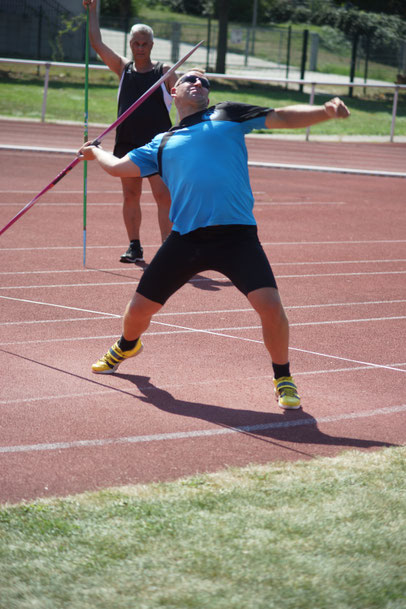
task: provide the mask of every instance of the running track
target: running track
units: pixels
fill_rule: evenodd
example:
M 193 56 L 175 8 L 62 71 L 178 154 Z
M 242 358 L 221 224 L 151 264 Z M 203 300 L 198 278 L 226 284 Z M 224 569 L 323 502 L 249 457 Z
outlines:
M 406 443 L 405 275 L 406 271 L 405 178 L 250 166 L 261 240 L 274 268 L 291 325 L 291 363 L 303 400 L 303 410 L 286 413 L 277 408 L 272 395 L 270 362 L 262 344 L 259 322 L 242 295 L 216 272 L 197 276 L 168 302 L 145 335 L 142 356 L 123 364 L 115 376 L 95 376 L 89 367 L 121 333 L 120 315 L 142 272 L 142 267 L 117 262 L 127 243 L 121 218 L 119 182 L 89 163 L 87 226 L 87 268 L 83 268 L 82 167 L 78 166 L 1 236 L 1 337 L 0 502 L 14 502 L 132 483 L 167 480 L 231 466 L 334 455 L 344 450 L 369 450 Z M 72 154 L 54 151 L 77 149 L 82 139 L 80 127 L 1 121 L 0 223 L 2 227 L 73 159 Z M 333 144 L 277 141 L 248 139 L 251 162 L 341 167 L 406 173 L 405 144 Z M 155 206 L 146 183 L 143 198 L 143 244 L 147 263 L 159 245 Z M 28 151 L 26 145 L 48 150 Z

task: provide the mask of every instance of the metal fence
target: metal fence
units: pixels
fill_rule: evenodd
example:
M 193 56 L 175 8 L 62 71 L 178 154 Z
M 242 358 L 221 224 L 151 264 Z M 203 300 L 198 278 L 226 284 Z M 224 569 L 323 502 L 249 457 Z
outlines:
M 45 121 L 50 70 L 52 66 L 85 69 L 85 64 L 58 62 L 48 62 L 36 60 L 24 60 L 4 58 L 0 58 L 0 63 L 31 64 L 45 66 L 44 89 L 41 114 L 41 121 Z M 294 79 L 263 77 L 258 76 L 250 79 L 254 82 L 285 84 L 287 86 L 292 84 L 296 84 L 303 87 L 306 86 L 310 88 L 309 103 L 313 105 L 315 96 L 315 90 L 318 85 L 329 86 L 334 88 L 344 86 L 348 87 L 348 83 L 330 81 L 325 81 Z M 371 87 L 386 90 L 393 90 L 393 98 L 392 113 L 390 133 L 388 138 L 390 142 L 394 142 L 395 126 L 399 95 L 399 91 L 406 92 L 406 85 L 393 84 L 379 85 L 374 84 L 372 85 L 350 83 L 353 87 Z M 239 81 L 241 77 L 208 72 L 208 77 L 214 79 L 218 78 L 222 79 Z M 101 65 L 90 65 L 89 69 L 108 70 L 107 66 Z M 309 140 L 310 132 L 310 126 L 306 131 L 306 140 Z
M 60 4 L 55 0 L 0 0 L 0 54 L 4 56 L 31 58 L 48 60 L 67 59 L 71 61 L 83 61 L 85 50 L 85 15 L 75 15 Z
M 292 26 L 280 26 L 254 27 L 248 24 L 229 23 L 227 53 L 241 56 L 239 64 L 248 69 L 254 65 L 257 69 L 270 70 L 283 68 L 287 78 L 291 68 L 299 69 L 303 77 L 305 71 L 331 72 L 332 66 L 341 68 L 341 73 L 350 74 L 352 63 L 356 72 L 367 80 L 371 71 L 375 73 L 373 78 L 395 82 L 398 73 L 406 75 L 406 40 L 394 39 L 388 43 L 365 37 L 361 37 L 355 40 L 347 38 L 343 33 L 328 26 L 321 27 L 317 33 L 306 30 L 302 31 L 295 30 Z M 179 59 L 179 42 L 194 44 L 203 39 L 207 50 L 206 70 L 215 70 L 216 63 L 218 28 L 217 21 L 208 18 L 205 25 L 157 20 L 151 20 L 147 23 L 152 27 L 156 38 L 161 38 L 171 42 L 171 54 L 160 59 L 175 62 Z M 115 30 L 123 34 L 124 45 L 120 52 L 124 54 L 128 54 L 128 32 L 133 23 L 126 19 L 113 19 L 101 17 L 101 27 Z
M 273 71 L 283 69 L 285 78 L 289 77 L 291 69 L 299 70 L 302 79 L 307 71 L 329 72 L 338 68 L 344 74 L 357 73 L 366 79 L 371 78 L 395 82 L 398 74 L 406 74 L 406 41 L 394 39 L 388 44 L 378 40 L 362 37 L 356 40 L 346 38 L 344 34 L 327 26 L 321 27 L 317 33 L 309 31 L 298 31 L 289 26 L 273 26 L 261 27 L 230 22 L 228 30 L 228 55 L 232 56 L 226 67 L 226 74 L 238 63 L 239 68 Z M 0 56 L 59 61 L 85 61 L 85 33 L 84 14 L 76 15 L 68 11 L 55 0 L 0 0 Z M 168 56 L 160 56 L 161 60 L 174 63 L 180 58 L 180 44 L 194 44 L 203 39 L 206 46 L 206 71 L 216 70 L 218 26 L 217 20 L 207 17 L 206 22 L 196 23 L 150 20 L 149 25 L 154 29 L 155 37 L 171 42 Z M 120 53 L 128 54 L 128 33 L 133 22 L 126 18 L 107 18 L 101 15 L 101 27 L 121 33 L 123 42 Z

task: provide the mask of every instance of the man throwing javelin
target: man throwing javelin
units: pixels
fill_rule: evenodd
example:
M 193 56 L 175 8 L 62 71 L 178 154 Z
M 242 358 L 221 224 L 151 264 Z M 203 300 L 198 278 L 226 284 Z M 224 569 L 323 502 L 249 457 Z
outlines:
M 120 79 L 118 98 L 118 116 L 122 114 L 164 74 L 169 70 L 170 66 L 150 59 L 153 46 L 153 30 L 147 25 L 137 24 L 131 28 L 129 42 L 133 57 L 133 62 L 118 54 L 103 42 L 97 16 L 97 0 L 83 0 L 84 7 L 89 9 L 89 36 L 91 44 L 102 60 Z M 117 127 L 114 151 L 115 156 L 122 158 L 131 150 L 147 143 L 157 134 L 171 128 L 169 113 L 172 101 L 170 91 L 177 78 L 176 74 L 172 74 L 162 86 L 156 91 L 122 123 Z M 130 243 L 126 252 L 121 256 L 120 262 L 131 263 L 143 260 L 143 251 L 140 240 L 141 214 L 140 202 L 142 187 L 142 177 L 125 176 L 121 177 L 123 197 L 123 218 Z M 169 191 L 158 174 L 147 176 L 158 208 L 158 221 L 163 242 L 171 230 L 171 224 L 169 219 L 170 199 Z
M 289 356 L 289 326 L 271 267 L 259 241 L 253 210 L 254 201 L 250 184 L 244 135 L 256 128 L 301 128 L 331 119 L 349 117 L 349 110 L 339 98 L 333 98 L 322 106 L 296 105 L 274 109 L 229 102 L 224 102 L 208 108 L 210 84 L 201 70 L 193 69 L 177 80 L 171 92 L 180 120 L 178 125 L 157 136 L 148 144 L 132 151 L 121 159 L 87 142 L 78 152 L 87 161 L 95 159 L 106 172 L 115 177 L 136 177 L 159 173 L 169 188 L 172 200 L 170 215 L 173 227 L 169 236 L 160 248 L 143 274 L 137 289 L 125 310 L 121 338 L 92 367 L 93 373 L 113 373 L 124 360 L 138 355 L 142 349 L 141 335 L 146 331 L 152 318 L 170 297 L 196 274 L 208 270 L 215 270 L 225 275 L 247 298 L 261 320 L 264 343 L 270 355 L 274 374 L 274 391 L 280 407 L 287 409 L 300 408 L 300 398 L 290 371 Z

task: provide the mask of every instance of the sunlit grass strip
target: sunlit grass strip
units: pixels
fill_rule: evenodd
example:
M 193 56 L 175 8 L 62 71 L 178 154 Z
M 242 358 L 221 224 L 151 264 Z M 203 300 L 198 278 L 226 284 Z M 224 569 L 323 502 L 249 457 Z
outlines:
M 351 110 L 351 117 L 344 121 L 328 121 L 312 127 L 312 134 L 334 135 L 389 136 L 391 128 L 393 95 L 388 92 L 377 99 L 347 98 L 348 87 L 337 87 L 333 90 L 317 94 L 315 100 L 315 104 L 321 104 L 334 95 L 341 95 Z M 309 95 L 295 90 L 244 81 L 223 81 L 213 81 L 210 96 L 210 105 L 226 100 L 243 102 L 262 106 L 279 107 L 297 103 L 309 103 Z M 43 90 L 43 77 L 37 77 L 33 71 L 29 74 L 11 71 L 9 76 L 0 83 L 0 116 L 37 119 L 41 118 Z M 83 88 L 83 75 L 80 70 L 73 71 L 64 73 L 51 73 L 47 99 L 46 120 L 50 122 L 57 120 L 82 122 L 84 93 Z M 110 73 L 89 71 L 89 123 L 111 124 L 117 117 L 117 81 L 111 80 Z M 406 96 L 400 95 L 397 112 L 395 128 L 395 136 L 406 135 Z M 171 115 L 174 123 L 177 117 L 174 106 Z M 305 133 L 305 129 L 293 131 L 297 133 Z
M 172 483 L 133 486 L 85 494 L 65 499 L 45 500 L 0 509 L 0 609 L 50 608 L 89 609 L 154 609 L 158 608 L 237 609 L 403 609 L 406 595 L 405 561 L 406 539 L 406 448 L 392 448 L 370 453 L 350 452 L 333 459 L 321 458 L 305 462 L 273 464 L 198 476 Z

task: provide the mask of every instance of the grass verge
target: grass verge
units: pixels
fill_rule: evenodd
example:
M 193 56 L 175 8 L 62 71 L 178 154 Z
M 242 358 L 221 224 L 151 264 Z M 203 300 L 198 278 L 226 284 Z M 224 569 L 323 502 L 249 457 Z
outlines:
M 112 489 L 60 499 L 38 500 L 33 503 L 0 507 L 0 609 L 158 609 L 390 609 L 403 609 L 406 596 L 405 561 L 406 537 L 406 449 L 398 447 L 369 453 L 349 452 L 335 458 L 319 458 L 308 462 L 278 463 L 198 476 L 174 482 Z
M 316 96 L 315 104 L 323 103 L 334 94 L 339 94 L 345 101 L 351 110 L 351 119 L 344 121 L 332 121 L 312 127 L 312 133 L 330 135 L 389 136 L 391 127 L 392 95 L 387 93 L 376 99 L 349 98 L 340 91 L 321 93 Z M 12 64 L 4 64 L 0 74 L 0 115 L 21 118 L 41 119 L 43 91 L 43 73 L 38 74 L 35 68 L 16 69 Z M 240 101 L 257 105 L 275 107 L 297 103 L 308 103 L 309 98 L 308 94 L 293 90 L 259 83 L 238 82 L 220 80 L 213 81 L 210 99 L 211 104 L 226 100 Z M 83 118 L 84 77 L 80 70 L 60 70 L 52 70 L 48 94 L 46 116 L 46 121 L 64 120 L 81 122 Z M 89 82 L 89 121 L 93 123 L 111 124 L 116 117 L 117 81 L 110 72 L 91 71 Z M 400 98 L 397 113 L 395 135 L 406 135 L 406 96 Z M 175 120 L 174 107 L 171 116 Z M 306 130 L 294 130 L 299 134 Z

